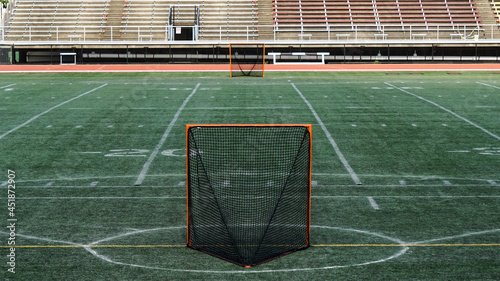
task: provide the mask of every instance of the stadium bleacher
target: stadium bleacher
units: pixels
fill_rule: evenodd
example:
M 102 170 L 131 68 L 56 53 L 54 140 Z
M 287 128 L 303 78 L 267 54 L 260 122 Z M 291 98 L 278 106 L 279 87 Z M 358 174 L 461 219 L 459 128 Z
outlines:
M 173 0 L 17 0 L 11 6 L 9 21 L 5 23 L 4 39 L 15 41 L 166 41 L 174 39 L 175 26 L 193 26 L 194 40 L 302 40 L 313 39 L 322 40 L 335 38 L 348 40 L 367 39 L 414 39 L 418 34 L 421 39 L 435 37 L 432 32 L 448 30 L 445 34 L 452 33 L 464 26 L 480 27 L 484 22 L 475 0 L 229 0 L 189 0 L 183 1 Z M 496 3 L 491 1 L 491 18 L 496 15 L 498 23 L 498 15 Z M 267 25 L 268 33 L 259 35 L 259 26 L 263 31 Z M 415 32 L 405 33 L 411 29 Z
M 102 40 L 106 41 L 119 40 L 169 40 L 169 16 L 173 7 L 198 6 L 198 15 L 189 12 L 176 14 L 176 21 L 178 25 L 192 26 L 197 25 L 198 38 L 207 40 L 254 39 L 258 37 L 258 0 L 233 0 L 229 1 L 209 0 L 190 0 L 186 1 L 172 0 L 63 0 L 17 0 L 12 9 L 10 20 L 6 25 L 5 35 L 7 40 L 23 41 L 42 40 L 67 41 L 78 40 Z

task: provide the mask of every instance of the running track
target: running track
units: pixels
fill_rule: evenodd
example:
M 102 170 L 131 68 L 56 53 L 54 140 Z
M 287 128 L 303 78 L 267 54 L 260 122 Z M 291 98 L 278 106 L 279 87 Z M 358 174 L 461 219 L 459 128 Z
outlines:
M 35 73 L 54 72 L 229 72 L 229 64 L 167 64 L 141 65 L 129 64 L 127 65 L 0 65 L 0 73 L 18 73 L 31 72 Z M 500 64 L 327 64 L 323 65 L 311 64 L 296 64 L 276 65 L 270 64 L 265 66 L 265 70 L 270 72 L 297 71 L 328 72 L 353 72 L 376 71 L 500 71 Z

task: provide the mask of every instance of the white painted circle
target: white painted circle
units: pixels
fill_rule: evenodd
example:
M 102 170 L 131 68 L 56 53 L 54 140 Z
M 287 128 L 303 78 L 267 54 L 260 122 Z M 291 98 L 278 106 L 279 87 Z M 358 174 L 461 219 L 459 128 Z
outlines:
M 143 265 L 116 261 L 108 257 L 98 253 L 92 246 L 97 245 L 103 242 L 111 241 L 120 238 L 155 231 L 175 229 L 182 229 L 186 227 L 181 226 L 179 227 L 167 227 L 142 230 L 136 230 L 123 234 L 106 238 L 96 241 L 84 246 L 85 250 L 86 250 L 96 257 L 113 264 L 149 269 L 162 270 L 181 272 L 227 274 L 244 273 L 242 274 L 261 273 L 286 272 L 322 270 L 337 269 L 351 267 L 362 266 L 384 262 L 399 257 L 407 252 L 409 248 L 404 242 L 396 238 L 373 232 L 348 228 L 324 226 L 310 226 L 313 228 L 319 228 L 343 231 L 359 233 L 365 235 L 372 236 L 388 240 L 392 242 L 400 245 L 401 249 L 395 253 L 385 258 L 360 263 L 341 265 L 330 265 L 321 267 L 301 268 L 294 268 L 270 270 L 231 270 L 227 271 L 211 270 L 206 270 L 184 269 L 160 267 Z

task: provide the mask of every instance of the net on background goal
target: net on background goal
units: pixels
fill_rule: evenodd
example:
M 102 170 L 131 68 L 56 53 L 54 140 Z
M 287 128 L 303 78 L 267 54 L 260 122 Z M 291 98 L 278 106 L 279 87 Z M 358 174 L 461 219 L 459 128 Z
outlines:
M 187 125 L 187 219 L 187 246 L 245 267 L 250 267 L 298 250 L 307 248 L 310 244 L 311 139 L 311 125 Z
M 264 77 L 265 55 L 265 44 L 261 43 L 230 43 L 229 46 L 230 70 L 230 76 L 233 77 L 251 76 L 254 77 Z

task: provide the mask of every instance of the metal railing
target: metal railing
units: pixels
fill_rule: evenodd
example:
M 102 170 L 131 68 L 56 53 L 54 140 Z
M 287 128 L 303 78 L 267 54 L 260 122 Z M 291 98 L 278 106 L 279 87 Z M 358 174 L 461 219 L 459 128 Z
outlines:
M 338 42 L 372 42 L 386 41 L 421 42 L 460 40 L 470 42 L 479 41 L 493 41 L 500 40 L 499 25 L 483 25 L 479 26 L 475 25 L 415 25 L 403 26 L 399 25 L 363 26 L 340 25 L 316 26 L 269 26 L 233 26 L 229 29 L 225 26 L 210 26 L 204 25 L 202 30 L 194 27 L 194 41 L 258 41 L 275 42 L 288 41 L 333 43 Z M 43 42 L 112 42 L 131 41 L 135 42 L 148 41 L 156 42 L 175 41 L 169 34 L 176 31 L 172 26 L 153 26 L 149 25 L 137 26 L 76 26 L 34 26 L 27 27 L 0 27 L 0 41 Z M 259 32 L 265 30 L 273 31 L 267 37 L 259 36 Z

